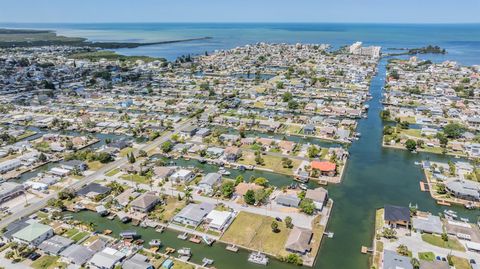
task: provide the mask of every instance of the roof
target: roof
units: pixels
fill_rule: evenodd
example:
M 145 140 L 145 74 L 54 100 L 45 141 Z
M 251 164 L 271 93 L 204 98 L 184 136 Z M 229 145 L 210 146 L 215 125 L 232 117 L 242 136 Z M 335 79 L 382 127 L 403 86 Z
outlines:
M 233 213 L 228 211 L 224 211 L 212 210 L 206 217 L 206 219 L 210 220 L 210 224 L 216 226 L 221 226 L 225 224 L 231 217 Z
M 130 203 L 131 206 L 136 207 L 143 208 L 147 208 L 154 204 L 158 203 L 160 199 L 159 198 L 154 192 L 146 192 L 141 195 Z
M 141 194 L 137 192 L 132 188 L 126 190 L 114 198 L 120 205 L 124 206 L 129 205 L 127 204 L 131 202 L 130 197 L 134 198 L 133 199 L 139 196 Z
M 300 200 L 298 197 L 291 195 L 278 195 L 275 200 L 278 204 L 280 204 L 293 207 L 298 207 L 299 203 L 300 205 Z
M 295 226 L 291 231 L 289 235 L 285 244 L 285 248 L 289 250 L 291 250 L 299 252 L 306 252 L 310 250 L 311 249 L 310 245 L 310 241 L 313 235 L 312 231 L 307 229 L 301 228 Z
M 437 260 L 431 261 L 420 260 L 420 269 L 450 269 L 448 262 L 442 261 Z
M 402 256 L 393 251 L 388 250 L 384 250 L 383 261 L 383 269 L 413 269 L 413 267 L 410 261 L 410 257 Z
M 108 187 L 101 185 L 97 183 L 90 183 L 81 189 L 76 193 L 79 195 L 84 196 L 88 195 L 92 193 L 96 195 L 99 195 L 108 193 L 111 189 Z
M 211 186 L 215 185 L 216 183 L 220 181 L 222 177 L 221 174 L 217 173 L 208 173 L 208 174 L 203 177 L 203 179 L 198 183 L 201 184 L 205 184 Z
M 334 171 L 336 170 L 336 164 L 328 161 L 312 161 L 311 164 L 311 168 L 314 169 L 327 172 Z
M 45 252 L 56 255 L 66 248 L 67 247 L 74 243 L 74 241 L 68 238 L 62 236 L 56 235 L 51 238 L 44 241 L 38 246 L 38 248 Z
M 480 183 L 469 180 L 451 180 L 446 183 L 446 188 L 451 191 L 455 192 L 455 193 L 468 196 L 473 197 L 477 199 L 480 199 Z
M 14 234 L 13 233 L 13 237 L 20 239 L 24 241 L 30 242 L 36 239 L 46 233 L 54 230 L 49 226 L 38 223 L 32 223 Z
M 147 259 L 145 256 L 137 254 L 134 255 L 134 256 L 124 262 L 122 266 L 123 269 L 146 269 L 153 268 L 153 267 L 149 262 L 148 264 Z
M 91 264 L 101 268 L 109 268 L 113 267 L 116 263 L 125 257 L 125 254 L 115 249 L 108 247 L 99 252 L 94 255 L 93 256 L 90 261 Z
M 85 263 L 87 261 L 93 256 L 95 252 L 86 247 L 81 245 L 73 244 L 68 247 L 60 253 L 61 256 L 66 258 L 76 265 L 81 265 Z
M 189 204 L 178 213 L 175 218 L 179 217 L 198 222 L 202 221 L 205 216 L 213 210 L 215 206 L 213 204 L 207 203 L 203 203 L 199 204 Z
M 412 225 L 415 230 L 423 231 L 426 232 L 431 233 L 442 234 L 443 232 L 443 228 L 442 223 L 439 217 L 434 215 L 429 215 L 429 216 L 425 218 L 421 217 L 416 217 L 412 218 Z
M 317 202 L 321 202 L 322 203 L 327 199 L 328 195 L 328 191 L 325 189 L 321 187 L 318 187 L 318 188 L 311 190 L 313 189 L 308 189 L 306 192 L 305 198 L 307 198 Z
M 389 221 L 405 221 L 410 222 L 410 212 L 409 208 L 405 207 L 389 205 L 385 205 L 384 210 L 385 208 L 384 219 L 384 220 Z

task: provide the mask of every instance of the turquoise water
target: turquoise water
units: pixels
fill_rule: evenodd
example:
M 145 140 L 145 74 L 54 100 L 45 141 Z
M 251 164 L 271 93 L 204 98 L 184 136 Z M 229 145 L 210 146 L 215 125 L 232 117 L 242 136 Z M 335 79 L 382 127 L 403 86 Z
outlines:
M 148 55 L 174 59 L 180 55 L 190 53 L 194 54 L 217 49 L 226 49 L 237 46 L 262 41 L 268 42 L 307 43 L 329 43 L 337 47 L 359 40 L 367 44 L 381 45 L 385 48 L 396 47 L 418 47 L 430 44 L 438 45 L 447 49 L 448 55 L 422 55 L 421 58 L 427 58 L 435 61 L 454 60 L 467 65 L 480 64 L 480 24 L 458 25 L 336 24 L 63 24 L 59 25 L 45 24 L 0 24 L 0 27 L 15 27 L 57 29 L 61 34 L 86 37 L 98 41 L 116 40 L 121 41 L 152 41 L 209 36 L 213 39 L 194 42 L 162 45 L 120 50 L 123 54 Z M 433 160 L 448 160 L 445 156 L 420 153 L 412 154 L 406 151 L 382 148 L 381 144 L 383 124 L 378 115 L 382 108 L 380 101 L 385 75 L 386 58 L 380 62 L 379 72 L 372 82 L 370 90 L 373 98 L 369 103 L 370 107 L 368 118 L 359 120 L 358 132 L 362 133 L 362 138 L 351 145 L 349 149 L 351 155 L 341 184 L 328 186 L 328 190 L 335 203 L 328 230 L 335 233 L 334 239 L 324 239 L 315 269 L 345 269 L 368 268 L 368 256 L 360 254 L 360 246 L 365 245 L 369 246 L 372 241 L 375 210 L 387 203 L 406 206 L 410 203 L 418 205 L 420 209 L 431 211 L 435 213 L 443 211 L 445 207 L 437 206 L 429 194 L 420 192 L 418 182 L 424 177 L 421 169 L 413 163 L 426 158 Z M 217 251 L 218 259 L 227 262 L 217 267 L 231 269 L 256 267 L 250 264 L 240 263 L 233 257 L 230 264 L 224 258 L 234 254 Z M 459 214 L 475 221 L 480 211 L 467 211 L 463 208 L 455 207 Z

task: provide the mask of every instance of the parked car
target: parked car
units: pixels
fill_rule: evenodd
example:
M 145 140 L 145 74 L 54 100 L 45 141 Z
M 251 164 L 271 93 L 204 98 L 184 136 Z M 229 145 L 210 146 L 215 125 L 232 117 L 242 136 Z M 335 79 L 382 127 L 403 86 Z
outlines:
M 32 253 L 28 256 L 28 260 L 29 259 L 33 261 L 37 260 L 41 255 L 38 253 L 34 252 Z

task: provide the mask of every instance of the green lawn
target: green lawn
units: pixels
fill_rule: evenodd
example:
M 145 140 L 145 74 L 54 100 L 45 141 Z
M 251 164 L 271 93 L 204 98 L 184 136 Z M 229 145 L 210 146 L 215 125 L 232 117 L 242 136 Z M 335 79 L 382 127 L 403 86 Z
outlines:
M 35 269 L 46 269 L 61 268 L 65 268 L 68 266 L 64 263 L 62 263 L 58 262 L 59 257 L 51 256 L 50 256 L 46 255 L 48 256 L 43 256 L 38 259 L 31 264 L 31 267 Z
M 80 231 L 74 228 L 72 229 L 71 229 L 65 232 L 64 236 L 70 238 L 79 232 Z
M 455 265 L 455 269 L 471 269 L 471 266 L 468 260 L 464 258 L 462 258 L 455 256 L 451 256 L 451 262 L 452 260 L 454 267 Z
M 136 174 L 126 174 L 121 176 L 122 179 L 131 181 L 136 182 L 140 184 L 148 184 L 151 182 L 144 176 L 143 176 Z
M 422 260 L 429 261 L 433 261 L 435 258 L 435 254 L 432 252 L 419 252 L 418 255 L 419 259 Z
M 94 170 L 94 171 L 98 170 L 102 167 L 103 167 L 104 164 L 100 163 L 102 162 L 96 161 L 90 161 L 92 162 L 87 162 L 88 168 L 90 170 Z
M 132 151 L 133 153 L 133 148 L 129 147 L 122 149 L 119 154 L 121 158 L 122 157 L 125 157 L 126 155 L 131 153 Z
M 71 239 L 75 241 L 76 242 L 80 241 L 82 239 L 88 235 L 90 233 L 86 232 L 80 232 L 71 237 Z
M 120 169 L 116 168 L 114 169 L 113 169 L 107 172 L 105 175 L 109 177 L 113 176 L 120 172 Z
M 423 234 L 422 236 L 422 240 L 432 245 L 444 248 L 456 250 L 465 252 L 465 249 L 457 239 L 452 237 L 449 237 L 448 241 L 444 241 L 440 236 L 437 236 L 429 234 Z

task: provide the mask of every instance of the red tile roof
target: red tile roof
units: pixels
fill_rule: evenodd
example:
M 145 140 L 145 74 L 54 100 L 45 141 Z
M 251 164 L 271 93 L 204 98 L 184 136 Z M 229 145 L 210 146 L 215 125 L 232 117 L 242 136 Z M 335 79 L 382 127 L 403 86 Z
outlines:
M 328 161 L 312 161 L 311 164 L 311 168 L 314 169 L 327 172 L 336 170 L 336 164 Z

